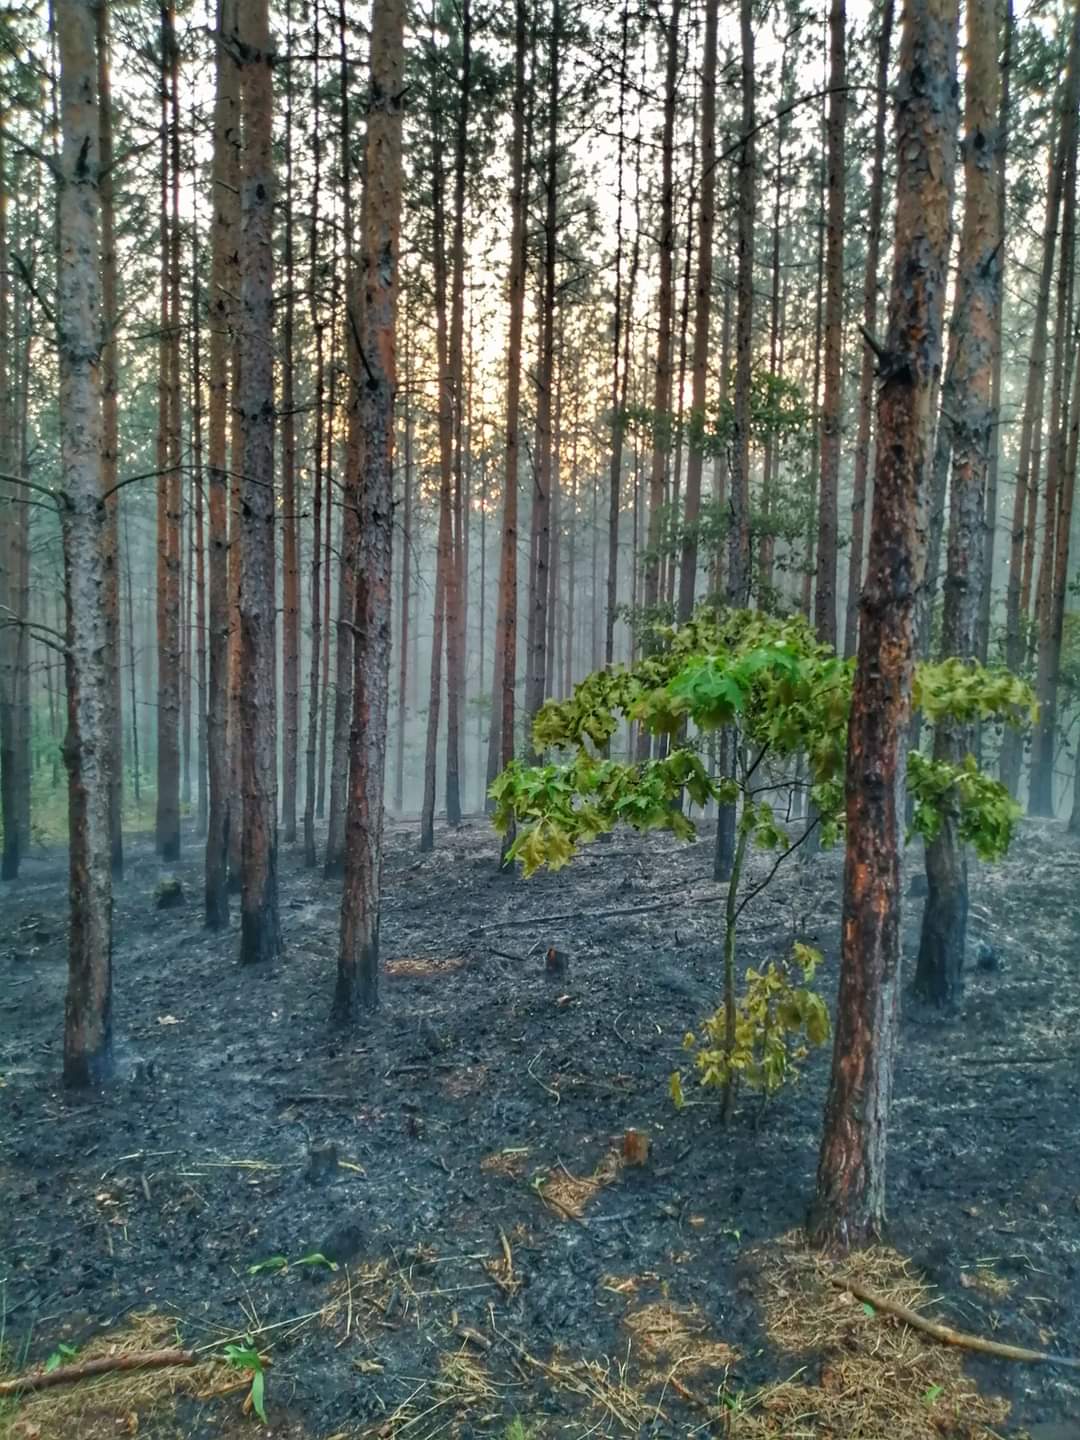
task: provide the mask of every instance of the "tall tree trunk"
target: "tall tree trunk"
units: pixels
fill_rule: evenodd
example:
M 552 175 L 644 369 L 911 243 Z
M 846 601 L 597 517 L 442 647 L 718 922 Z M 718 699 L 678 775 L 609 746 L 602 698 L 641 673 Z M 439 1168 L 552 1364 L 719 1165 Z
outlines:
M 239 395 L 243 438 L 243 469 L 240 536 L 241 552 L 240 619 L 243 825 L 241 923 L 241 962 L 252 963 L 276 959 L 281 950 L 277 884 L 277 793 L 275 635 L 273 299 L 273 237 L 272 76 L 268 0 L 247 0 L 238 9 L 244 132 L 244 159 L 241 189 L 241 387 Z
M 614 663 L 614 631 L 618 598 L 618 553 L 625 418 L 626 374 L 620 375 L 620 354 L 623 324 L 623 211 L 625 194 L 624 175 L 626 104 L 628 83 L 629 23 L 629 2 L 623 0 L 621 21 L 618 116 L 615 275 L 611 359 L 612 433 L 609 479 L 608 528 L 608 555 L 606 587 L 604 663 L 609 667 Z M 629 330 L 629 312 L 625 327 Z
M 194 498 L 193 532 L 195 600 L 195 680 L 198 750 L 198 762 L 196 800 L 198 835 L 205 836 L 207 830 L 208 808 L 205 731 L 207 684 L 207 627 L 205 555 L 206 551 L 203 451 L 202 303 L 200 277 L 201 262 L 197 227 L 192 226 L 192 316 L 190 330 L 192 487 Z
M 100 145 L 95 6 L 92 0 L 57 0 L 54 11 L 60 58 L 62 145 L 58 168 L 57 334 L 60 378 L 59 407 L 63 501 L 61 511 L 66 596 L 68 729 L 63 748 L 69 776 L 70 938 L 64 1037 L 64 1080 L 68 1086 L 89 1087 L 107 1079 L 112 1069 L 111 1000 L 112 905 L 109 760 L 111 750 L 105 590 L 105 509 L 101 504 L 101 474 L 104 437 L 101 394 L 102 310 L 100 259 Z
M 996 314 L 995 348 L 993 369 L 991 408 L 997 422 L 991 441 L 987 477 L 984 531 L 983 585 L 980 600 L 980 611 L 976 651 L 978 659 L 985 664 L 989 656 L 998 509 L 999 471 L 1002 450 L 1000 417 L 1003 362 L 1003 307 L 999 305 Z M 1004 34 L 1001 68 L 1001 95 L 998 128 L 998 162 L 996 172 L 997 184 L 998 232 L 1005 235 L 1007 199 L 1007 169 L 1010 92 L 1014 20 L 1012 0 L 1004 0 Z M 1003 246 L 1001 287 L 1003 291 L 1005 255 Z M 981 745 L 981 731 L 976 741 Z
M 1075 110 L 1078 79 L 1077 66 L 1070 66 L 1063 81 L 1057 127 L 1049 158 L 1048 189 L 1043 248 L 1031 337 L 1012 520 L 1009 569 L 1006 597 L 1005 661 L 1010 670 L 1018 672 L 1023 665 L 1026 647 L 1025 623 L 1027 608 L 1023 579 L 1027 552 L 1034 552 L 1034 522 L 1028 507 L 1035 498 L 1037 467 L 1034 457 L 1041 442 L 1049 311 L 1056 247 L 1067 165 L 1060 160 L 1068 154 L 1065 144 L 1069 112 Z M 1022 757 L 1022 742 L 1018 733 L 1006 729 L 999 765 L 1000 778 L 1014 796 L 1018 789 Z
M 957 126 L 956 97 L 957 0 L 910 0 L 904 11 L 896 114 L 897 170 L 896 238 L 888 336 L 879 369 L 874 506 L 848 737 L 846 780 L 846 849 L 840 981 L 832 1069 L 810 1231 L 817 1244 L 843 1249 L 878 1237 L 884 1224 L 886 1155 L 900 986 L 900 894 L 899 829 L 914 658 L 914 602 L 925 560 L 924 510 L 934 391 L 940 366 Z
M 1029 813 L 1038 816 L 1054 815 L 1054 760 L 1056 741 L 1056 709 L 1062 621 L 1056 616 L 1063 617 L 1072 497 L 1067 475 L 1067 376 L 1071 358 L 1072 287 L 1075 238 L 1077 111 L 1080 94 L 1080 4 L 1072 10 L 1072 25 L 1061 135 L 1064 166 L 1058 281 L 1044 510 L 1045 514 L 1036 607 L 1038 646 L 1036 688 L 1040 716 L 1035 728 L 1030 778 Z
M 329 808 L 324 874 L 328 878 L 343 873 L 350 719 L 352 714 L 353 638 L 357 552 L 359 541 L 359 486 L 362 467 L 362 424 L 360 412 L 363 380 L 358 343 L 359 316 L 357 312 L 353 248 L 352 141 L 349 68 L 344 4 L 339 7 L 340 72 L 342 101 L 341 152 L 345 246 L 346 339 L 349 383 L 344 484 L 341 488 L 340 558 L 338 568 L 337 622 L 335 628 L 335 674 Z M 324 578 L 327 626 L 329 622 L 329 602 L 331 493 L 328 486 L 326 497 L 327 519 L 327 549 Z
M 650 472 L 648 538 L 643 581 L 643 607 L 649 619 L 658 619 L 656 612 L 660 597 L 660 557 L 663 522 L 665 481 L 670 450 L 672 400 L 675 220 L 674 215 L 674 135 L 678 80 L 679 40 L 682 0 L 672 0 L 670 18 L 665 29 L 665 80 L 661 159 L 660 227 L 657 247 L 659 256 L 658 321 L 652 409 L 654 434 Z
M 215 52 L 215 98 L 212 173 L 212 220 L 209 314 L 210 320 L 208 449 L 209 571 L 209 676 L 206 730 L 209 806 L 205 856 L 205 923 L 213 931 L 229 926 L 228 857 L 232 802 L 229 742 L 229 637 L 230 623 L 228 514 L 230 483 L 228 473 L 230 358 L 234 345 L 236 280 L 239 208 L 238 198 L 240 126 L 239 73 L 225 37 L 236 37 L 235 0 L 218 0 L 217 24 L 222 40 Z
M 782 331 L 786 302 L 787 280 L 781 283 L 784 176 L 783 159 L 788 143 L 787 127 L 782 120 L 775 125 L 775 138 L 769 334 L 769 377 L 772 382 L 782 373 Z M 776 478 L 779 467 L 777 436 L 771 426 L 766 433 L 763 446 L 760 533 L 758 547 L 758 583 L 759 605 L 765 608 L 771 604 L 775 561 L 775 523 L 774 519 Z M 788 103 L 791 79 L 788 57 L 788 37 L 785 37 L 780 68 L 780 93 L 783 105 Z
M 864 280 L 863 324 L 865 333 L 876 334 L 878 306 L 877 293 L 883 205 L 886 114 L 889 98 L 888 78 L 895 0 L 883 0 L 877 55 L 877 89 Z M 860 373 L 858 424 L 855 444 L 852 501 L 852 521 L 844 645 L 844 654 L 848 657 L 856 654 L 863 564 L 866 504 L 869 474 L 870 445 L 874 403 L 874 356 L 869 344 L 863 346 Z
M 548 687 L 547 621 L 551 531 L 551 507 L 553 472 L 553 410 L 555 371 L 555 316 L 558 225 L 558 135 L 562 25 L 561 0 L 553 0 L 549 58 L 549 88 L 547 114 L 547 149 L 545 171 L 545 212 L 541 304 L 540 311 L 541 341 L 538 371 L 536 428 L 537 448 L 532 515 L 532 541 L 535 564 L 530 591 L 529 655 L 526 682 L 526 714 L 527 748 L 531 748 L 531 725 L 543 703 Z
M 394 803 L 395 812 L 400 818 L 404 807 L 405 736 L 408 707 L 408 696 L 410 621 L 410 578 L 413 538 L 413 422 L 411 388 L 412 374 L 409 317 L 406 310 L 405 323 L 405 392 L 403 430 L 404 434 L 402 543 L 401 547 L 398 676 Z
M 109 5 L 101 3 L 97 12 L 97 51 L 101 170 L 99 190 L 101 207 L 102 315 L 105 343 L 102 355 L 102 418 L 103 432 L 102 483 L 106 516 L 104 532 L 105 563 L 104 598 L 106 624 L 107 726 L 109 737 L 110 804 L 109 811 L 111 866 L 115 879 L 123 876 L 122 812 L 123 808 L 123 718 L 119 656 L 119 569 L 117 467 L 118 443 L 117 282 L 113 176 L 113 132 L 110 75 Z
M 19 794 L 27 779 L 22 773 L 26 762 L 20 734 L 18 692 L 28 644 L 27 614 L 20 602 L 21 553 L 29 510 L 21 487 L 7 479 L 0 481 L 0 605 L 4 606 L 0 614 L 0 807 L 4 839 L 0 879 L 17 880 L 22 857 L 28 847 L 29 835 L 24 833 Z M 15 417 L 8 360 L 12 342 L 8 242 L 9 195 L 4 142 L 0 134 L 0 474 L 15 476 Z
M 472 74 L 472 22 L 470 0 L 463 0 L 459 8 L 461 29 L 460 86 L 456 114 L 452 238 L 451 242 L 450 325 L 446 403 L 451 413 L 454 516 L 452 571 L 448 572 L 446 625 L 447 659 L 446 807 L 448 824 L 458 826 L 461 820 L 462 729 L 465 701 L 465 653 L 467 566 L 464 528 L 466 509 L 463 495 L 464 349 L 464 218 L 467 176 L 469 111 Z
M 517 570 L 520 422 L 520 383 L 526 271 L 526 190 L 525 167 L 527 0 L 514 0 L 514 70 L 513 111 L 510 163 L 510 203 L 511 215 L 507 365 L 502 522 L 496 640 L 498 686 L 493 691 L 491 741 L 489 745 L 488 778 L 492 781 L 500 766 L 507 766 L 514 758 L 515 693 L 517 669 Z
M 718 42 L 719 0 L 706 0 L 701 92 L 701 181 L 697 222 L 698 242 L 692 354 L 691 415 L 677 618 L 683 623 L 690 619 L 694 606 L 698 560 L 698 533 L 705 434 L 711 311 L 713 302 L 713 262 L 715 219 L 716 123 L 716 79 Z
M 312 502 L 309 683 L 305 751 L 305 798 L 303 824 L 305 867 L 314 868 L 317 862 L 314 830 L 318 782 L 316 769 L 319 723 L 320 667 L 322 640 L 321 594 L 324 418 L 325 414 L 325 332 L 318 279 L 320 253 L 319 234 L 322 146 L 320 116 L 321 112 L 319 7 L 313 7 L 313 73 L 312 174 L 308 252 L 308 300 L 315 346 L 314 369 L 315 394 L 312 457 L 313 479 Z
M 158 642 L 156 843 L 161 858 L 170 862 L 180 858 L 180 507 L 179 442 L 174 429 L 180 418 L 174 390 L 178 381 L 178 300 L 174 259 L 173 162 L 173 130 L 171 98 L 178 64 L 174 8 L 171 0 L 161 6 L 161 286 L 161 335 L 159 346 L 158 412 L 157 611 Z
M 293 84 L 291 7 L 287 7 L 285 138 L 286 171 L 284 209 L 285 298 L 282 340 L 282 414 L 281 431 L 282 487 L 283 605 L 283 687 L 282 819 L 285 844 L 295 844 L 297 834 L 296 794 L 297 790 L 299 714 L 299 642 L 300 628 L 298 543 L 299 507 L 296 479 L 295 359 L 294 355 L 295 291 L 293 201 Z
M 950 389 L 952 464 L 947 564 L 944 592 L 942 655 L 969 660 L 975 657 L 981 592 L 988 579 L 983 573 L 982 531 L 987 469 L 997 421 L 992 405 L 994 359 L 1001 298 L 1001 249 L 998 168 L 1001 162 L 998 101 L 999 75 L 996 5 L 972 5 L 967 12 L 964 161 L 964 214 L 958 261 L 957 306 L 951 323 L 956 350 Z M 958 815 L 945 815 L 938 835 L 926 845 L 927 894 L 915 982 L 916 993 L 951 1011 L 958 1008 L 962 992 L 968 904 L 966 855 L 958 836 Z M 935 727 L 934 758 L 955 764 L 961 762 L 972 746 L 973 726 L 942 719 Z
M 437 419 L 439 458 L 438 525 L 430 679 L 420 843 L 421 853 L 434 847 L 438 736 L 441 712 L 444 642 L 448 653 L 455 643 L 447 634 L 448 627 L 456 621 L 456 605 L 451 593 L 457 577 L 453 523 L 453 483 L 454 393 L 449 361 L 448 276 L 445 240 L 445 214 L 441 157 L 442 146 L 441 117 L 437 97 L 433 97 L 431 162 L 433 277 L 435 320 L 435 355 L 439 376 Z M 449 766 L 451 750 L 448 738 L 446 755 Z M 455 733 L 454 749 L 455 767 L 458 743 Z
M 843 282 L 845 201 L 845 129 L 846 115 L 845 0 L 831 0 L 829 25 L 830 39 L 829 104 L 827 130 L 827 195 L 824 395 L 821 419 L 820 465 L 818 505 L 817 578 L 815 593 L 815 627 L 819 640 L 835 649 L 837 639 L 836 586 L 838 520 L 838 495 L 843 388 L 842 360 L 844 309 Z
M 731 446 L 727 583 L 727 601 L 730 606 L 745 606 L 749 600 L 750 578 L 750 488 L 749 484 L 753 324 L 753 293 L 756 149 L 755 140 L 754 40 L 752 0 L 740 0 L 741 81 L 742 105 L 738 185 L 736 361 L 733 432 Z M 719 805 L 714 858 L 714 879 L 729 879 L 735 855 L 736 805 Z M 720 761 L 722 775 L 734 776 L 736 763 L 735 738 L 730 729 L 721 736 Z
M 363 393 L 364 471 L 359 491 L 362 518 L 357 585 L 354 699 L 342 921 L 334 1016 L 341 1023 L 354 1018 L 358 1010 L 374 1010 L 378 1000 L 379 892 L 382 864 L 382 824 L 388 708 L 392 593 L 392 475 L 396 373 L 395 331 L 399 282 L 400 219 L 402 195 L 402 103 L 404 91 L 404 0 L 374 0 L 372 15 L 371 65 L 361 283 L 363 287 L 361 332 L 366 380 Z

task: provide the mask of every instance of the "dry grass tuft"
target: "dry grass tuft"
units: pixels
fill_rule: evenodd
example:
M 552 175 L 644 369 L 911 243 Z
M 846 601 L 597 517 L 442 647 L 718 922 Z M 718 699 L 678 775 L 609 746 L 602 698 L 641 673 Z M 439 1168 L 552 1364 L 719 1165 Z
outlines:
M 143 1416 L 168 1407 L 180 1395 L 202 1400 L 249 1388 L 251 1379 L 220 1359 L 208 1357 L 193 1366 L 112 1373 L 24 1395 L 16 1399 L 0 1401 L 0 1434 L 13 1440 L 101 1440 L 137 1434 Z M 95 1337 L 79 1350 L 75 1363 L 110 1355 L 165 1348 L 176 1344 L 174 1320 L 153 1311 L 129 1316 L 123 1328 Z M 16 1372 L 3 1367 L 0 1378 L 13 1378 Z
M 802 1236 L 795 1234 L 757 1254 L 766 1329 L 774 1344 L 792 1354 L 812 1357 L 807 1366 L 788 1381 L 750 1395 L 727 1395 L 728 1434 L 740 1440 L 928 1440 L 994 1440 L 1010 1406 L 1001 1398 L 983 1396 L 963 1371 L 963 1355 L 888 1317 L 868 1314 L 865 1306 L 835 1283 L 850 1277 L 915 1310 L 927 1306 L 931 1292 L 897 1253 L 880 1246 L 835 1262 L 805 1248 Z
M 601 1189 L 614 1182 L 622 1171 L 622 1160 L 617 1152 L 612 1151 L 604 1156 L 590 1175 L 579 1177 L 573 1175 L 561 1165 L 546 1178 L 537 1188 L 542 1199 L 551 1211 L 561 1218 L 580 1219 L 589 1203 Z
M 645 1372 L 650 1370 L 665 1382 L 677 1372 L 683 1379 L 708 1371 L 722 1371 L 736 1360 L 737 1354 L 730 1346 L 710 1335 L 708 1320 L 696 1306 L 677 1307 L 667 1302 L 654 1302 L 627 1313 L 623 1322 L 635 1342 L 639 1364 Z
M 465 956 L 443 958 L 431 957 L 402 957 L 387 961 L 384 968 L 386 976 L 397 978 L 418 978 L 451 973 L 463 969 L 467 962 Z

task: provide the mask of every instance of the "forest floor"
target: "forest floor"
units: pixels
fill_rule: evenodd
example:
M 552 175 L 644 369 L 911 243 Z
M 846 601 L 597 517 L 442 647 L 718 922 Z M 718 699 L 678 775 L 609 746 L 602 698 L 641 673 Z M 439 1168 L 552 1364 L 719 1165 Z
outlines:
M 0 894 L 0 1365 L 9 1375 L 42 1362 L 178 1342 L 199 1349 L 198 1366 L 82 1383 L 0 1403 L 0 1432 L 24 1440 L 111 1436 L 455 1437 L 717 1436 L 743 1437 L 1019 1437 L 1080 1440 L 1080 1371 L 983 1359 L 936 1345 L 855 1301 L 829 1278 L 853 1275 L 971 1333 L 1078 1356 L 1080 1351 L 1080 851 L 1057 827 L 1025 825 L 1008 861 L 973 874 L 973 929 L 1000 957 L 996 970 L 971 969 L 963 1020 L 949 1025 L 906 1007 L 890 1143 L 890 1245 L 833 1270 L 801 1249 L 797 1234 L 813 1184 L 829 1054 L 812 1055 L 801 1083 L 761 1113 L 747 1096 L 725 1130 L 711 1093 L 675 1112 L 668 1095 L 668 1074 L 686 1062 L 682 1036 L 715 1005 L 720 969 L 720 888 L 710 881 L 711 846 L 620 833 L 555 876 L 498 876 L 491 830 L 476 818 L 419 858 L 413 825 L 389 826 L 382 942 L 386 973 L 378 1023 L 345 1038 L 329 1030 L 340 886 L 302 868 L 300 847 L 279 853 L 286 958 L 266 971 L 239 968 L 236 933 L 210 937 L 201 926 L 201 852 L 192 835 L 177 871 L 187 894 L 182 908 L 155 909 L 159 868 L 146 839 L 133 839 L 116 901 L 115 998 L 118 1080 L 106 1093 L 76 1100 L 58 1087 L 65 966 L 65 854 L 57 847 Z M 834 995 L 840 899 L 840 854 L 789 864 L 745 913 L 739 963 L 766 963 L 800 937 L 823 947 L 822 993 Z M 221 1357 L 248 1335 L 264 1357 L 267 1428 L 243 1408 L 251 1377 Z M 650 1134 L 653 1154 L 640 1168 L 621 1163 L 621 1138 L 631 1126 Z M 549 979 L 543 957 L 551 945 L 569 953 L 568 973 Z M 906 904 L 906 954 L 913 960 L 920 904 Z

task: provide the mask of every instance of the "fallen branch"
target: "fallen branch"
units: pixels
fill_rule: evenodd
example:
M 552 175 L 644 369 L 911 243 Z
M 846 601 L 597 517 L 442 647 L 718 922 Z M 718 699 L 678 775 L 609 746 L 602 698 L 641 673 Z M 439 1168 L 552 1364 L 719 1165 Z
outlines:
M 995 1065 L 999 1064 L 1024 1065 L 1056 1064 L 1064 1058 L 1061 1054 L 1043 1055 L 999 1054 L 990 1056 L 970 1055 L 953 1056 L 954 1063 L 970 1065 Z
M 57 1367 L 51 1370 L 42 1369 L 11 1380 L 0 1382 L 0 1396 L 14 1395 L 29 1390 L 40 1390 L 108 1373 L 146 1369 L 188 1366 L 195 1364 L 194 1351 L 179 1349 L 127 1352 L 85 1360 L 80 1363 Z
M 945 1344 L 996 1357 L 1027 1363 L 1045 1363 L 1080 1370 L 1080 1359 L 1062 1356 L 996 1341 L 959 1331 L 930 1319 L 896 1301 L 889 1299 L 857 1281 L 834 1279 L 832 1283 L 839 1289 L 845 1290 L 877 1311 L 891 1315 L 911 1327 Z

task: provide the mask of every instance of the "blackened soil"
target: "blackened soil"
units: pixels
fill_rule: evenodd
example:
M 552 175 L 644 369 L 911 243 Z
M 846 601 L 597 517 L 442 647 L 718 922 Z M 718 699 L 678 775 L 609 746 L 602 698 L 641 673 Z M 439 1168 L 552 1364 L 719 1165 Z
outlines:
M 64 855 L 35 859 L 0 897 L 0 1264 L 9 1344 L 29 1339 L 29 1362 L 150 1305 L 175 1316 L 188 1344 L 212 1344 L 256 1327 L 273 1360 L 266 1391 L 273 1433 L 319 1437 L 373 1433 L 502 1435 L 517 1414 L 552 1434 L 619 1433 L 611 1413 L 592 1414 L 523 1356 L 626 1359 L 624 1280 L 633 1276 L 637 1296 L 696 1306 L 741 1357 L 726 1379 L 731 1394 L 791 1373 L 767 1342 L 744 1254 L 801 1223 L 812 1186 L 828 1056 L 814 1056 L 801 1085 L 758 1120 L 749 1099 L 726 1131 L 711 1101 L 674 1112 L 666 1092 L 686 1032 L 716 1000 L 720 967 L 720 890 L 709 881 L 711 847 L 624 835 L 592 848 L 562 874 L 525 881 L 495 873 L 491 832 L 477 819 L 418 858 L 413 827 L 390 827 L 382 944 L 388 970 L 378 1022 L 345 1038 L 329 1029 L 339 886 L 302 869 L 299 849 L 280 855 L 286 958 L 269 970 L 240 969 L 237 933 L 212 937 L 201 928 L 200 852 L 193 836 L 177 872 L 187 895 L 181 908 L 155 909 L 159 869 L 145 842 L 133 842 L 115 913 L 117 1081 L 107 1092 L 77 1101 L 58 1088 L 66 944 Z M 997 969 L 970 969 L 965 1015 L 951 1025 L 907 1009 L 897 1081 L 889 1187 L 894 1244 L 922 1267 L 955 1325 L 1020 1343 L 1080 1355 L 1080 853 L 1057 829 L 1027 827 L 1005 864 L 974 876 L 974 936 L 992 946 Z M 800 936 L 824 948 L 823 992 L 835 991 L 840 858 L 829 854 L 788 868 L 746 911 L 740 961 L 762 963 Z M 972 1361 L 980 1384 L 1012 1399 L 1014 1426 L 1066 1436 L 1080 1415 L 1076 1372 Z M 631 1126 L 653 1137 L 650 1164 L 620 1173 L 573 1219 L 540 1197 L 545 1184 L 594 1172 Z M 444 1356 L 469 1346 L 469 1330 L 486 1338 L 475 1354 L 500 1378 L 492 1393 L 459 1410 L 432 1388 Z M 140 1434 L 226 1435 L 240 1418 L 236 1396 L 143 1421 Z M 338 1264 L 249 1272 L 262 1260 L 317 1253 Z M 552 945 L 570 956 L 567 974 L 548 977 L 543 956 Z M 907 903 L 907 956 L 913 961 L 920 902 Z M 702 1418 L 688 1409 L 668 1433 L 688 1433 Z

